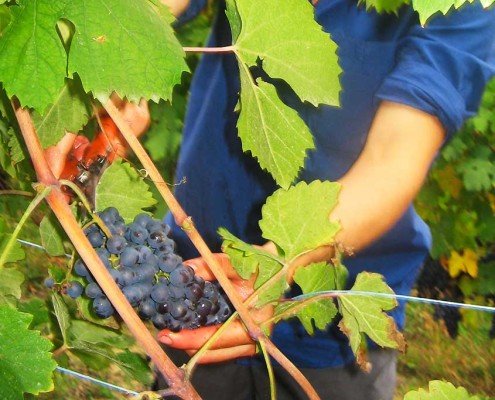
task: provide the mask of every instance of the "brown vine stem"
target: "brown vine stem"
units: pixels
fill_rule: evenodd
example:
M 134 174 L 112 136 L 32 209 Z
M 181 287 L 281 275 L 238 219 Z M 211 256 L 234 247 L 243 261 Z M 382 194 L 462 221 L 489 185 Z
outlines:
M 46 200 L 82 259 L 133 335 L 150 357 L 158 369 L 163 375 L 171 389 L 183 399 L 192 400 L 198 400 L 200 397 L 190 383 L 184 380 L 183 372 L 168 358 L 159 344 L 141 320 L 120 290 L 92 247 L 71 211 L 61 190 L 59 182 L 54 176 L 45 157 L 30 115 L 28 111 L 20 107 L 17 102 L 13 102 L 14 111 L 37 175 L 40 182 L 52 189 Z
M 217 47 L 183 47 L 184 52 L 199 53 L 230 53 L 235 51 L 235 49 L 233 45 L 229 45 L 231 46 Z
M 253 341 L 263 341 L 268 351 L 293 377 L 311 399 L 320 399 L 314 389 L 302 373 L 294 366 L 290 360 L 283 355 L 263 332 L 253 319 L 247 306 L 243 301 L 226 275 L 215 257 L 195 227 L 191 218 L 187 215 L 174 196 L 151 159 L 133 132 L 129 124 L 121 115 L 112 101 L 108 99 L 104 107 L 139 160 L 167 204 L 178 226 L 182 228 L 205 261 L 215 277 L 221 285 L 246 327 Z

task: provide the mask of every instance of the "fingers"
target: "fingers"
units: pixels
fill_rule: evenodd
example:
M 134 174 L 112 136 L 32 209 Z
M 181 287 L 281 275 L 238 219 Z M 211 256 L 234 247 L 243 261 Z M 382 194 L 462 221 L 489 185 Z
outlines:
M 209 350 L 199 359 L 198 363 L 201 364 L 214 363 L 226 361 L 242 357 L 252 356 L 256 354 L 256 347 L 254 343 L 252 344 L 244 345 L 228 348 L 219 349 L 213 350 Z M 196 354 L 196 350 L 185 350 L 190 355 Z
M 195 270 L 195 274 L 200 276 L 204 279 L 210 281 L 215 280 L 215 277 L 209 268 L 206 262 L 203 258 L 197 258 L 185 261 L 185 264 L 189 265 Z M 222 269 L 229 279 L 235 279 L 239 280 L 241 279 L 233 267 L 227 255 L 222 253 L 217 253 L 213 255 L 219 263 Z
M 171 347 L 184 350 L 197 349 L 201 348 L 206 342 L 219 328 L 219 326 L 209 326 L 191 330 L 185 330 L 175 333 L 168 330 L 163 330 L 159 332 L 158 337 L 159 341 Z M 211 349 L 216 349 L 234 347 L 253 343 L 252 339 L 246 331 L 242 323 L 238 321 L 234 321 L 221 335 L 212 346 Z
M 67 156 L 70 152 L 72 148 L 76 135 L 70 133 L 66 133 L 64 137 L 54 146 L 50 147 L 45 150 L 45 156 L 52 171 L 52 172 L 56 178 L 59 178 L 64 168 Z

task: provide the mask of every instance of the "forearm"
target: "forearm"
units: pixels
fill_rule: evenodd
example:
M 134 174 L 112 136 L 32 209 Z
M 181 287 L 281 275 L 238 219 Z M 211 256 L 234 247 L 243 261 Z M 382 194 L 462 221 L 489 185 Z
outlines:
M 354 165 L 340 180 L 342 187 L 338 205 L 331 214 L 331 219 L 339 220 L 343 227 L 336 239 L 346 247 L 356 252 L 364 248 L 387 232 L 401 217 L 420 189 L 430 166 L 444 139 L 444 130 L 437 118 L 418 110 L 398 103 L 383 102 L 379 108 L 372 125 L 364 150 Z
M 189 6 L 190 0 L 161 0 L 163 4 L 167 5 L 174 16 L 177 17 L 181 15 L 187 8 Z

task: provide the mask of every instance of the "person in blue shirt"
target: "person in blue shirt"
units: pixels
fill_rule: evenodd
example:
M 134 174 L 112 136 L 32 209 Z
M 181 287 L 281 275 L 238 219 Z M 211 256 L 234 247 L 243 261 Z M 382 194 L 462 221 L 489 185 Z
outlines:
M 341 221 L 342 229 L 336 240 L 356 252 L 344 262 L 350 271 L 350 282 L 362 270 L 381 272 L 396 293 L 408 295 L 431 244 L 431 233 L 411 204 L 440 148 L 460 127 L 464 120 L 476 112 L 485 85 L 494 72 L 495 12 L 474 4 L 431 19 L 425 27 L 421 27 L 416 13 L 408 6 L 402 7 L 397 15 L 368 12 L 354 0 L 320 0 L 315 7 L 315 19 L 338 45 L 339 62 L 343 69 L 341 103 L 339 108 L 322 105 L 316 107 L 302 102 L 286 87 L 280 87 L 285 102 L 295 108 L 308 125 L 315 139 L 316 150 L 309 153 L 299 179 L 310 182 L 317 179 L 337 181 L 343 184 L 339 203 L 330 218 Z M 205 54 L 194 75 L 177 172 L 177 179 L 187 178 L 187 182 L 177 186 L 175 194 L 213 251 L 220 251 L 221 241 L 216 231 L 223 226 L 246 242 L 271 247 L 262 240 L 258 226 L 261 205 L 277 187 L 271 177 L 261 169 L 250 155 L 243 153 L 237 134 L 235 106 L 238 98 L 239 81 L 236 61 L 233 54 Z M 374 366 L 370 374 L 358 372 L 352 367 L 354 360 L 346 339 L 333 326 L 310 337 L 297 321 L 279 322 L 272 334 L 273 341 L 307 376 L 323 399 L 392 399 L 395 385 L 395 352 L 371 348 L 370 357 Z M 196 373 L 192 382 L 205 399 L 233 399 L 266 398 L 268 390 L 262 362 L 231 362 L 203 366 Z M 254 346 L 248 337 L 233 329 L 226 333 L 208 357 L 207 361 L 222 361 L 252 354 Z M 228 23 L 221 5 L 207 46 L 226 46 L 232 44 Z M 197 332 L 174 333 L 165 331 L 158 337 L 169 346 L 192 350 L 200 343 Z M 193 17 L 205 6 L 205 0 L 166 0 L 183 22 Z M 186 258 L 198 257 L 197 251 L 169 214 L 166 219 L 171 226 L 181 254 Z M 279 399 L 304 398 L 298 388 L 277 368 Z M 404 328 L 404 303 L 391 313 L 400 328 Z

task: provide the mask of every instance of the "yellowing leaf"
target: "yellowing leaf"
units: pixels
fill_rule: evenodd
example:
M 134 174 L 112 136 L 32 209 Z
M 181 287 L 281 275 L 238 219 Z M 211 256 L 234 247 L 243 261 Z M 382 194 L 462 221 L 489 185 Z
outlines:
M 446 262 L 447 268 L 451 277 L 456 278 L 463 272 L 467 273 L 469 275 L 474 278 L 478 276 L 478 256 L 473 250 L 469 249 L 465 249 L 461 255 L 456 251 L 452 251 L 449 258 Z
M 458 177 L 454 168 L 451 163 L 446 166 L 446 167 L 434 173 L 435 178 L 438 184 L 443 191 L 449 193 L 454 199 L 458 198 L 461 190 L 463 186 L 462 181 Z

